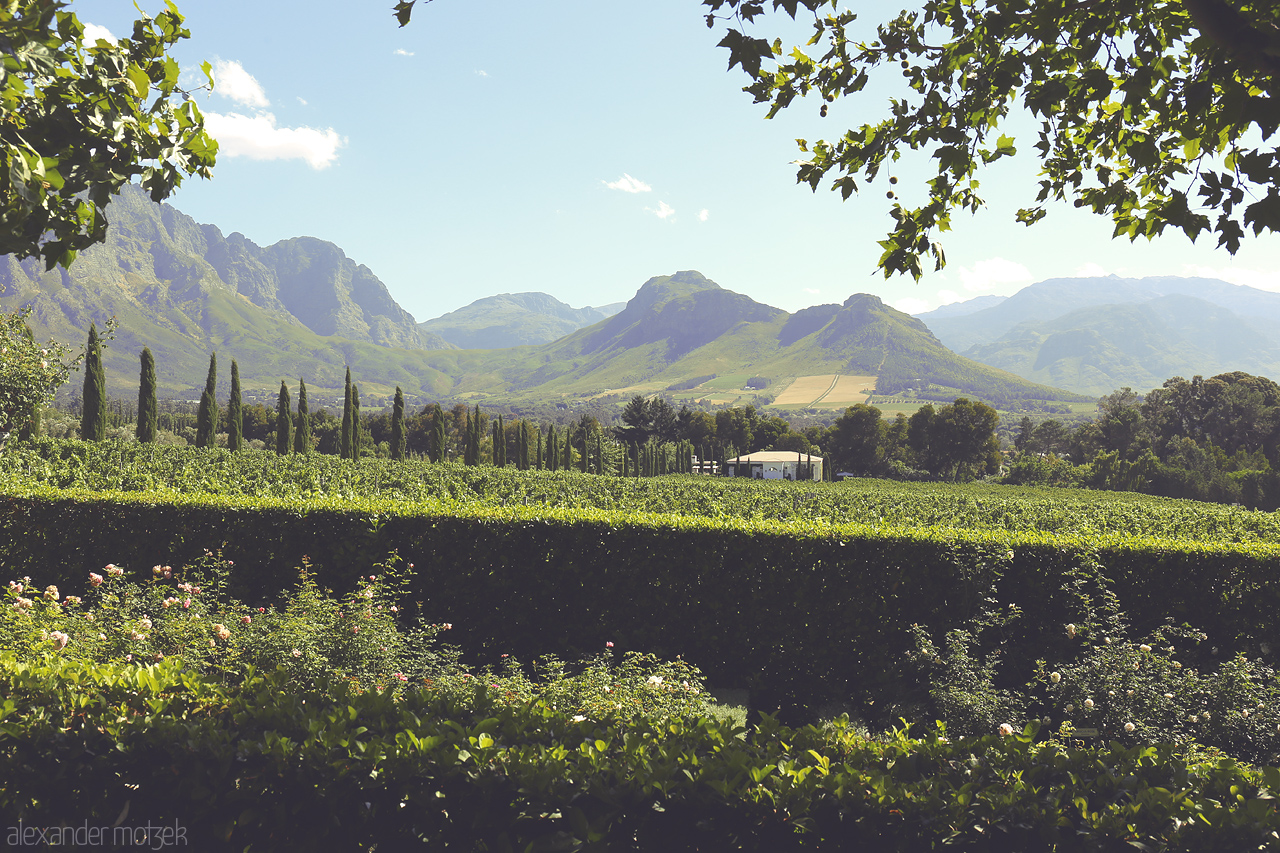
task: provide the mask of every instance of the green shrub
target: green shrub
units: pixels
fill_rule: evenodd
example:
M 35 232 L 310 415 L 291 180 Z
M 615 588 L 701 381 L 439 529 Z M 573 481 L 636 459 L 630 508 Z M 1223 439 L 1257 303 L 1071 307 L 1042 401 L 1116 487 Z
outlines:
M 35 662 L 52 653 L 67 661 L 120 665 L 178 660 L 189 670 L 233 684 L 257 672 L 282 671 L 297 691 L 319 689 L 337 679 L 356 692 L 389 692 L 395 696 L 409 689 L 426 689 L 456 701 L 466 701 L 480 684 L 509 705 L 541 699 L 553 708 L 574 715 L 644 715 L 656 719 L 704 712 L 709 700 L 700 671 L 680 659 L 668 662 L 631 650 L 615 663 L 611 641 L 606 650 L 572 665 L 546 655 L 527 672 L 511 654 L 500 655 L 498 668 L 465 666 L 458 650 L 436 642 L 450 623 L 426 624 L 410 618 L 411 570 L 394 555 L 360 578 L 355 588 L 342 597 L 321 589 L 305 557 L 295 589 L 282 593 L 279 605 L 248 606 L 226 595 L 227 582 L 233 563 L 207 551 L 195 565 L 179 570 L 157 565 L 143 583 L 127 580 L 124 568 L 113 565 L 89 575 L 89 588 L 83 596 L 64 595 L 54 586 L 34 588 L 29 577 L 9 582 L 0 616 L 0 652 L 12 653 L 18 661 Z
M 541 704 L 503 705 L 480 683 L 465 704 L 425 690 L 356 693 L 341 681 L 314 691 L 295 691 L 286 672 L 256 674 L 233 686 L 204 678 L 171 660 L 149 666 L 98 664 L 49 657 L 23 664 L 0 652 L 0 811 L 10 823 L 43 828 L 94 826 L 173 826 L 200 850 L 542 849 L 683 850 L 1071 851 L 1138 849 L 1185 851 L 1273 849 L 1280 823 L 1273 798 L 1280 789 L 1280 772 L 1182 752 L 1171 746 L 1128 747 L 1118 743 L 1091 749 L 1035 741 L 1036 730 L 959 740 L 898 730 L 883 740 L 867 740 L 839 722 L 828 729 L 783 727 L 767 716 L 749 732 L 703 718 L 608 717 L 577 720 Z

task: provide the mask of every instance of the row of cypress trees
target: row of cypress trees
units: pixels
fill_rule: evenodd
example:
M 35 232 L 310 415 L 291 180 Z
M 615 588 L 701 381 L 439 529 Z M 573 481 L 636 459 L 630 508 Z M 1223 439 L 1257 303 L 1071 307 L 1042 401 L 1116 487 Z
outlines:
M 519 421 L 515 459 L 509 460 L 505 418 L 501 414 L 491 423 L 494 466 L 504 467 L 513 460 L 519 469 L 573 469 L 575 453 L 567 432 L 562 439 L 551 424 L 544 440 L 530 429 L 527 420 Z M 91 324 L 86 350 L 84 395 L 81 430 L 85 440 L 102 440 L 105 436 L 107 406 L 100 343 L 95 325 Z M 277 403 L 276 450 L 279 454 L 311 452 L 312 430 L 305 380 L 300 378 L 296 420 L 287 383 L 282 380 Z M 661 473 L 692 471 L 692 444 L 681 441 L 672 458 L 651 442 L 628 446 L 622 458 L 622 476 L 650 476 Z M 136 436 L 140 442 L 154 442 L 158 436 L 155 362 L 149 347 L 142 349 Z M 359 390 L 346 367 L 343 417 L 340 436 L 340 456 L 353 459 L 359 456 L 361 439 Z M 220 408 L 216 400 L 217 360 L 213 352 L 197 414 L 196 446 L 214 446 Z M 227 408 L 228 449 L 235 453 L 243 449 L 242 398 L 238 366 L 233 358 L 231 366 L 231 389 Z M 479 405 L 467 413 L 463 439 L 463 462 L 473 466 L 480 465 L 482 416 Z M 580 471 L 603 474 L 606 466 L 603 435 L 594 431 L 584 442 L 576 461 Z M 405 404 L 402 388 L 396 387 L 392 413 L 391 458 L 400 460 L 406 457 Z M 443 411 L 437 402 L 432 409 L 431 461 L 443 460 L 446 441 Z
M 105 437 L 107 408 L 105 378 L 101 353 L 102 346 L 95 324 L 91 323 L 86 348 L 81 434 L 84 440 L 102 441 Z M 305 380 L 300 377 L 296 421 L 293 413 L 288 385 L 282 380 L 277 406 L 276 452 L 280 454 L 311 452 L 312 430 Z M 135 434 L 138 441 L 148 443 L 157 441 L 158 427 L 155 360 L 149 348 L 144 348 L 140 356 L 141 365 Z M 217 360 L 214 352 L 210 359 L 205 388 L 200 399 L 196 421 L 196 447 L 214 446 L 220 411 L 216 398 Z M 359 393 L 348 366 L 340 454 L 345 458 L 356 458 L 359 452 Z M 235 453 L 243 449 L 242 393 L 237 362 L 233 358 L 231 366 L 231 387 L 227 411 L 228 449 Z M 397 385 L 394 399 L 391 451 L 393 458 L 403 459 L 405 455 L 404 400 L 402 389 Z

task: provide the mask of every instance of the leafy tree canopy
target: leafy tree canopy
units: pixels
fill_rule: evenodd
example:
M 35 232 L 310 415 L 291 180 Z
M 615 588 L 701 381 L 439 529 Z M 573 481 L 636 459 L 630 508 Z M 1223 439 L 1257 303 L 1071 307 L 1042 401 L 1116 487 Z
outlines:
M 63 0 L 5 0 L 0 5 L 0 247 L 0 254 L 43 258 L 48 267 L 71 264 L 77 251 L 104 239 L 107 224 L 102 210 L 122 185 L 137 177 L 155 202 L 165 200 L 186 175 L 210 176 L 218 144 L 205 132 L 201 112 L 178 85 L 179 65 L 166 51 L 190 33 L 182 27 L 183 18 L 171 1 L 156 18 L 144 17 L 134 23 L 132 35 L 113 44 L 102 38 L 87 43 L 82 25 Z
M 822 117 L 837 98 L 854 95 L 885 75 L 901 75 L 901 96 L 890 100 L 884 117 L 818 142 L 798 141 L 802 153 L 797 179 L 816 189 L 826 181 L 846 199 L 889 169 L 892 226 L 878 263 L 885 274 L 908 273 L 919 279 L 925 257 L 941 270 L 946 260 L 936 233 L 948 230 L 953 211 L 982 207 L 977 176 L 982 167 L 1018 151 L 1007 131 L 1010 115 L 1025 110 L 1041 125 L 1033 146 L 1042 168 L 1037 193 L 1016 219 L 1029 225 L 1045 216 L 1045 202 L 1064 200 L 1114 220 L 1115 236 L 1154 237 L 1172 226 L 1194 239 L 1205 231 L 1216 235 L 1218 244 L 1234 254 L 1246 232 L 1280 231 L 1280 153 L 1272 141 L 1280 119 L 1272 88 L 1280 66 L 1280 6 L 1268 0 L 1088 0 L 1040 2 L 1021 0 L 928 0 L 892 16 L 875 11 L 874 32 L 838 0 L 704 0 L 709 28 L 726 19 L 730 27 L 720 44 L 753 80 L 745 89 L 773 116 L 807 94 L 818 98 Z M 783 42 L 746 34 L 769 7 L 792 17 L 813 15 L 813 34 L 805 47 L 785 48 Z M 919 208 L 900 201 L 892 166 L 913 150 L 929 155 L 934 163 Z
M 42 345 L 37 343 L 25 320 L 30 313 L 29 308 L 16 312 L 0 314 L 0 438 L 19 427 L 30 414 L 47 401 L 59 387 L 67 381 L 70 372 L 78 366 L 83 354 L 71 358 L 69 348 L 52 340 Z

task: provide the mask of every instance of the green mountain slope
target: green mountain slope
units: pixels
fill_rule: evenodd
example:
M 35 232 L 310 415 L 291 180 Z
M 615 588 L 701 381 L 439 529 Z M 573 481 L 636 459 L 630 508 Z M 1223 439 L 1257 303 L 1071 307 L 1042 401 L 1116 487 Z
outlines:
M 480 299 L 458 310 L 419 324 L 419 329 L 436 335 L 451 344 L 463 349 L 490 349 L 547 343 L 557 340 L 579 329 L 610 317 L 625 307 L 625 303 L 616 303 L 597 308 L 587 307 L 576 309 L 544 293 L 501 294 Z
M 780 387 L 794 377 L 836 373 L 879 376 L 878 393 L 893 393 L 910 389 L 963 393 L 987 399 L 1082 399 L 1077 395 L 1032 383 L 1004 371 L 963 358 L 944 348 L 920 321 L 885 305 L 878 297 L 862 293 L 851 297 L 842 305 L 815 306 L 792 315 L 723 288 L 693 270 L 650 279 L 618 315 L 547 346 L 505 350 L 507 364 L 484 379 L 473 377 L 459 386 L 464 392 L 520 397 L 556 397 L 657 390 L 693 376 L 749 375 L 769 379 L 771 387 Z
M 157 385 L 163 394 L 179 397 L 198 392 L 211 350 L 220 353 L 224 365 L 237 358 L 246 389 L 277 390 L 281 379 L 303 375 L 319 390 L 341 387 L 345 363 L 360 361 L 382 386 L 401 375 L 413 390 L 428 394 L 453 385 L 410 349 L 451 347 L 446 341 L 420 330 L 369 269 L 350 260 L 335 245 L 311 238 L 295 238 L 262 249 L 237 232 L 225 238 L 215 226 L 201 225 L 168 205 L 152 203 L 138 187 L 130 186 L 107 207 L 110 223 L 106 243 L 82 252 L 69 270 L 46 271 L 36 261 L 0 257 L 0 310 L 32 305 L 35 331 L 80 346 L 91 321 L 101 326 L 114 315 L 120 323 L 119 335 L 104 355 L 110 393 L 127 396 L 137 382 L 139 350 L 148 345 L 157 357 Z

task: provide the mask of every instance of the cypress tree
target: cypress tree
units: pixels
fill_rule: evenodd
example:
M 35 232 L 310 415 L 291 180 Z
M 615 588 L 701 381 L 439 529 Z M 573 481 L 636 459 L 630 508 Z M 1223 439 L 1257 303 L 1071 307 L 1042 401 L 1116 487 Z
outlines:
M 397 385 L 393 405 L 391 447 L 391 458 L 395 460 L 404 460 L 406 443 L 404 427 L 404 416 L 405 404 L 402 389 Z
M 472 417 L 469 411 L 466 413 L 465 430 L 465 434 L 463 450 L 463 462 L 468 466 L 473 465 L 471 449 L 472 447 Z
M 547 460 L 547 468 L 552 471 L 558 470 L 558 458 L 555 449 L 555 429 L 554 422 L 548 426 L 546 440 L 547 452 L 546 456 Z
M 587 430 L 584 429 L 582 435 L 582 454 L 579 461 L 579 465 L 581 473 L 589 473 L 589 448 L 590 436 Z
M 528 470 L 529 466 L 529 429 L 527 420 L 521 420 L 518 435 L 518 452 L 517 465 L 520 470 Z
M 351 391 L 352 407 L 352 459 L 357 459 L 361 456 L 362 450 L 361 445 L 363 436 L 361 427 L 360 414 L 360 403 L 358 386 L 353 382 Z
M 470 455 L 471 461 L 468 463 L 473 466 L 478 466 L 480 461 L 480 455 L 481 433 L 482 428 L 480 406 L 477 404 L 474 409 L 474 414 L 472 419 L 470 441 Z
M 566 471 L 571 470 L 573 466 L 572 451 L 572 432 L 571 428 L 566 427 L 564 440 L 563 457 L 563 466 Z
M 312 433 L 305 381 L 300 376 L 299 397 L 296 426 L 294 440 L 294 449 L 297 454 L 309 454 L 312 449 Z
M 505 417 L 499 414 L 498 421 L 498 445 L 495 449 L 496 463 L 499 467 L 506 467 L 507 461 L 507 442 L 505 432 Z
M 106 420 L 106 403 L 105 380 L 101 357 L 100 345 L 95 324 L 91 323 L 85 350 L 85 376 L 83 390 L 83 402 L 81 424 L 81 438 L 90 441 L 101 441 L 105 438 Z
M 210 447 L 214 445 L 218 415 L 218 409 L 215 396 L 216 390 L 216 353 L 212 353 L 205 389 L 201 397 L 197 414 L 196 435 L 196 447 Z
M 148 347 L 141 352 L 141 364 L 137 422 L 135 434 L 138 441 L 144 443 L 155 442 L 157 434 L 157 410 L 155 365 L 154 358 Z
M 432 424 L 431 458 L 433 462 L 441 462 L 447 458 L 446 449 L 446 433 L 443 412 L 438 402 L 433 405 L 431 414 Z
M 346 370 L 344 404 L 340 440 L 340 458 L 352 458 L 352 402 L 351 391 L 352 387 L 350 370 L 349 365 Z
M 243 450 L 243 426 L 242 397 L 238 365 L 234 357 L 231 366 L 231 388 L 227 411 L 228 435 L 228 449 L 232 452 L 239 452 Z
M 282 380 L 277 407 L 276 434 L 276 450 L 279 455 L 287 455 L 291 452 L 293 443 L 293 427 L 291 415 L 291 404 L 289 392 L 286 383 Z

